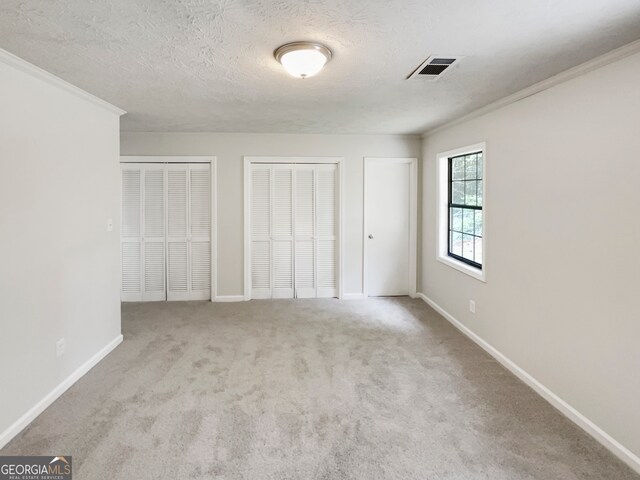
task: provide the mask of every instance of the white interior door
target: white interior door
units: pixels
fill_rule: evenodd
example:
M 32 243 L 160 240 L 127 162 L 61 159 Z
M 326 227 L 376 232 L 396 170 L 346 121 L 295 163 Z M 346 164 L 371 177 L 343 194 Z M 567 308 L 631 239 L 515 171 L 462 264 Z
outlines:
M 410 294 L 410 255 L 411 243 L 410 239 L 411 191 L 411 163 L 381 161 L 367 161 L 365 169 L 365 223 L 366 261 L 365 270 L 366 294 L 370 296 L 393 296 Z

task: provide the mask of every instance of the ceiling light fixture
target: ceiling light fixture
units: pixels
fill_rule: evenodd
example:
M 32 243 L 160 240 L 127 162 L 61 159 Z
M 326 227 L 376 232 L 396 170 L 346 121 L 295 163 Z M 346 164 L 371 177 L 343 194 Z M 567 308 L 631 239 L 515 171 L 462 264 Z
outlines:
M 297 78 L 307 78 L 317 74 L 332 57 L 332 53 L 329 48 L 321 44 L 310 42 L 293 42 L 281 46 L 275 50 L 274 55 L 277 61 L 281 63 L 285 70 L 291 75 Z

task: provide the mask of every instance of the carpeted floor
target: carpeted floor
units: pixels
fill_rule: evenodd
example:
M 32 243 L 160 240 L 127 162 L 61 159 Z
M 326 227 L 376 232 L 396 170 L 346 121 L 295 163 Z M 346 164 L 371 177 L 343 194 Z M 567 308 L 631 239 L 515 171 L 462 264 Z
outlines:
M 282 300 L 224 304 L 207 302 L 127 304 L 123 306 L 124 342 L 13 440 L 0 454 L 72 454 L 76 480 L 149 479 L 421 479 L 507 479 L 636 479 L 640 478 L 419 300 L 401 298 L 356 301 L 320 300 Z

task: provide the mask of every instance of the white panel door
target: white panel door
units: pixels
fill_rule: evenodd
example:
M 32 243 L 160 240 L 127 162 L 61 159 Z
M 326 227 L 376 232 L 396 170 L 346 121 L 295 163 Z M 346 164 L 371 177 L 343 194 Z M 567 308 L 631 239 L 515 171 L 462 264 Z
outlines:
M 138 165 L 123 165 L 121 173 L 122 218 L 121 233 L 121 259 L 122 263 L 121 300 L 126 301 L 141 301 L 143 289 L 142 256 L 142 167 Z
M 295 294 L 296 298 L 311 298 L 316 297 L 316 232 L 315 209 L 316 197 L 315 193 L 316 187 L 316 166 L 309 164 L 297 164 L 295 170 L 295 191 L 294 195 L 295 205 Z
M 409 275 L 410 241 L 410 217 L 411 163 L 375 161 L 367 164 L 365 172 L 366 195 L 365 200 L 366 217 L 365 222 L 366 226 L 365 239 L 367 251 L 366 278 L 368 296 L 389 296 L 406 295 L 410 294 Z

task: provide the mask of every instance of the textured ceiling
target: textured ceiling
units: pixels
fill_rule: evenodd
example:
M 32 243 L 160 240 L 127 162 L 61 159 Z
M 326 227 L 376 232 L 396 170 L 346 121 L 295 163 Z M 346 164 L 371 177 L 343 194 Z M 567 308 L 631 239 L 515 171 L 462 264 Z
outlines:
M 157 0 L 1 0 L 0 5 L 0 47 L 7 50 L 130 112 L 122 120 L 123 131 L 180 131 L 328 133 L 420 133 L 640 37 L 640 0 Z M 335 56 L 319 76 L 302 81 L 288 77 L 271 56 L 278 45 L 295 40 L 315 40 L 330 46 Z M 455 69 L 439 82 L 404 78 L 430 54 L 466 56 Z

